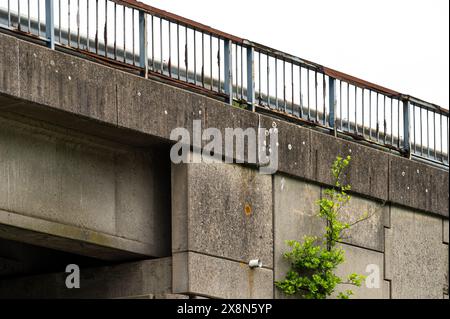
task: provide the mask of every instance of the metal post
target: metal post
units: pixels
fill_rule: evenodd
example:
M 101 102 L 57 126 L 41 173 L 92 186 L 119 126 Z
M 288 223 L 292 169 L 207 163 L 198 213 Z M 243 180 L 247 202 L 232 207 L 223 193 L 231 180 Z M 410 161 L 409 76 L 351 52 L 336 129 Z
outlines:
M 147 78 L 148 74 L 148 54 L 147 49 L 148 51 L 147 29 L 147 15 L 144 11 L 139 11 L 139 42 L 140 48 L 139 55 L 140 63 L 140 67 L 144 69 L 142 72 L 142 75 Z
M 410 142 L 410 120 L 409 107 L 409 103 L 408 99 L 403 99 L 403 131 L 404 147 L 405 155 L 409 158 L 411 157 Z
M 46 10 L 46 36 L 48 43 L 49 44 L 47 44 L 50 49 L 54 49 L 55 47 L 54 23 L 54 1 L 52 0 L 46 0 L 45 4 Z
M 254 62 L 254 49 L 252 46 L 248 46 L 250 47 L 247 47 L 247 101 L 251 106 L 252 111 L 254 112 L 255 110 L 255 83 Z
M 336 137 L 337 133 L 337 129 L 335 123 L 335 116 L 336 96 L 336 79 L 329 77 L 329 126 L 334 129 L 334 134 Z
M 225 39 L 224 44 L 224 63 L 225 75 L 224 82 L 225 90 L 225 94 L 228 95 L 228 101 L 231 106 L 233 102 L 233 85 L 232 80 L 233 82 L 232 65 L 232 44 L 231 40 Z

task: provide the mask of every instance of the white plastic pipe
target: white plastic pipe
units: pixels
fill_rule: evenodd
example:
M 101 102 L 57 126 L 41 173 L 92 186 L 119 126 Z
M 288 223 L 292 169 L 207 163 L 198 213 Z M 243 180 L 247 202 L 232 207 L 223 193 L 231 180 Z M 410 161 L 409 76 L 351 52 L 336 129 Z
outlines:
M 262 266 L 262 261 L 258 259 L 254 259 L 249 261 L 249 267 L 253 269 L 254 268 L 261 268 Z

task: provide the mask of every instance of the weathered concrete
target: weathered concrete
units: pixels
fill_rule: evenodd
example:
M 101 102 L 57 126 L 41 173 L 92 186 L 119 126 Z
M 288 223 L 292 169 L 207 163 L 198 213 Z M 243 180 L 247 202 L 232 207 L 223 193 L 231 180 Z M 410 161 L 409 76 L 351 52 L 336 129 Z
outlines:
M 337 155 L 354 157 L 346 180 L 352 185 L 353 200 L 347 210 L 352 218 L 355 212 L 377 212 L 372 218 L 357 225 L 346 240 L 347 262 L 339 271 L 364 273 L 368 263 L 382 264 L 385 250 L 386 279 L 391 281 L 392 297 L 443 297 L 443 277 L 448 271 L 448 172 L 267 116 L 230 107 L 214 99 L 140 77 L 0 34 L 0 237 L 108 260 L 170 255 L 170 245 L 174 254 L 174 291 L 136 288 L 115 294 L 100 292 L 112 297 L 191 295 L 215 298 L 270 298 L 274 296 L 273 278 L 282 277 L 287 269 L 281 258 L 285 239 L 300 239 L 304 235 L 318 235 L 323 226 L 313 215 L 321 188 L 331 184 L 330 166 Z M 236 128 L 277 127 L 279 134 L 279 173 L 274 177 L 259 175 L 253 166 L 223 165 L 173 165 L 170 179 L 168 153 L 170 132 L 178 126 L 191 130 L 194 119 L 201 120 L 203 127 Z M 382 289 L 357 291 L 357 297 L 375 298 L 388 297 L 388 281 L 383 281 Z M 252 258 L 261 258 L 265 268 L 250 270 L 246 264 Z M 44 293 L 60 297 L 65 293 L 50 285 Z M 8 259 L 3 264 L 20 269 Z M 417 210 L 396 209 L 395 204 Z M 172 243 L 169 235 L 171 214 L 172 219 Z M 170 198 L 169 181 L 172 181 L 172 204 Z M 130 285 L 138 280 L 131 276 Z
M 19 71 L 18 69 L 20 92 L 20 98 L 29 101 L 45 105 L 53 106 L 65 111 L 112 123 L 117 123 L 116 88 L 116 83 L 115 79 L 117 72 L 111 72 L 111 69 L 77 58 L 68 59 L 67 55 L 35 45 L 30 46 L 23 41 L 19 41 Z
M 349 244 L 382 252 L 384 251 L 384 228 L 389 212 L 389 206 L 383 203 L 379 203 L 356 196 L 352 196 L 348 204 L 340 210 L 341 220 L 354 225 L 348 230 L 343 232 L 343 242 Z M 360 222 L 357 221 L 366 218 Z
M 272 185 L 271 176 L 258 174 L 258 171 L 234 165 L 222 164 L 181 164 L 172 166 L 172 200 L 173 204 L 172 217 L 172 246 L 173 252 L 193 251 L 230 259 L 246 263 L 253 258 L 261 259 L 265 266 L 273 268 L 272 209 Z
M 320 198 L 320 187 L 286 177 L 277 175 L 274 178 L 274 262 L 275 280 L 281 280 L 286 274 L 289 269 L 289 263 L 283 258 L 283 254 L 289 250 L 289 248 L 284 241 L 288 240 L 301 240 L 305 236 L 322 236 L 325 229 L 325 222 L 317 216 L 318 210 L 316 203 Z M 283 293 L 276 288 L 275 293 L 275 298 L 284 298 Z
M 103 233 L 75 226 L 66 225 L 58 222 L 53 222 L 38 218 L 26 216 L 6 211 L 0 210 L 0 236 L 2 238 L 59 250 L 105 260 L 125 260 L 142 258 L 146 256 L 152 256 L 157 251 L 162 248 L 154 243 L 145 243 Z
M 274 176 L 274 222 L 275 250 L 274 254 L 275 262 L 275 280 L 281 280 L 289 269 L 288 263 L 282 257 L 283 253 L 289 250 L 284 241 L 291 239 L 300 240 L 305 236 L 323 236 L 326 223 L 317 216 L 318 207 L 316 203 L 321 195 L 320 187 L 282 176 Z M 368 289 L 363 282 L 363 287 L 353 289 L 356 298 L 389 298 L 388 290 L 388 283 L 383 281 L 384 267 L 383 254 L 363 248 L 375 249 L 382 252 L 384 248 L 384 215 L 389 208 L 363 198 L 353 197 L 347 207 L 341 211 L 345 220 L 353 221 L 365 212 L 374 216 L 356 225 L 344 236 L 348 237 L 345 241 L 353 245 L 341 244 L 346 253 L 346 262 L 338 268 L 337 275 L 344 277 L 353 272 L 365 275 L 367 265 L 374 264 L 378 266 L 380 271 L 380 287 L 376 289 Z M 276 298 L 283 298 L 287 297 L 276 288 L 275 293 Z M 352 288 L 348 286 L 343 286 L 337 292 Z M 364 247 L 360 248 L 352 245 Z
M 19 83 L 18 79 L 19 71 L 18 67 L 19 65 L 19 48 L 18 41 L 15 37 L 5 36 L 0 34 L 0 43 L 1 41 L 0 50 L 0 92 L 5 94 L 18 97 L 20 95 L 19 90 Z M 0 109 L 4 106 L 3 99 L 0 95 Z
M 0 117 L 0 181 L 0 208 L 5 238 L 22 240 L 20 236 L 14 235 L 14 229 L 21 228 L 25 230 L 46 234 L 108 248 L 129 249 L 131 254 L 143 254 L 149 256 L 166 256 L 170 254 L 170 221 L 169 168 L 168 163 L 164 164 L 164 158 L 158 157 L 154 154 L 55 127 L 23 118 L 11 117 Z M 37 236 L 26 236 L 23 240 L 28 242 Z M 86 255 L 97 257 L 95 252 L 85 251 Z M 75 247 L 76 253 L 84 250 Z M 58 248 L 49 243 L 50 248 Z
M 352 190 L 358 193 L 383 200 L 387 200 L 388 196 L 387 184 L 389 180 L 388 175 L 388 154 L 381 155 L 379 151 L 368 147 L 320 133 L 311 131 L 311 165 L 313 165 L 313 172 L 314 180 L 326 184 L 333 185 L 333 178 L 330 172 L 330 167 L 337 156 L 345 157 L 348 155 L 352 156 L 351 169 L 347 170 L 346 181 L 352 186 Z
M 294 124 L 261 115 L 259 118 L 260 122 L 260 126 L 267 129 L 274 128 L 278 129 L 278 135 L 279 145 L 278 150 L 279 154 L 278 161 L 278 172 L 282 173 L 286 173 L 293 176 L 310 180 L 314 180 L 313 171 L 313 167 L 311 151 L 312 146 L 311 135 L 311 130 Z
M 348 276 L 353 273 L 366 276 L 366 280 L 362 281 L 361 287 L 358 287 L 351 285 L 342 284 L 338 286 L 335 293 L 332 297 L 335 298 L 339 292 L 344 292 L 350 289 L 355 293 L 351 297 L 351 299 L 389 299 L 389 282 L 384 280 L 384 257 L 382 253 L 349 245 L 343 244 L 339 246 L 345 251 L 345 262 L 338 267 L 336 274 L 346 281 Z M 378 280 L 378 286 L 375 284 Z
M 392 207 L 391 212 L 391 228 L 386 230 L 386 247 L 385 252 L 386 274 L 386 279 L 391 280 L 391 288 L 392 298 L 443 298 L 443 284 L 449 281 L 445 277 L 448 273 L 448 245 L 442 243 L 442 221 L 440 218 L 426 215 L 421 213 L 396 207 Z
M 397 166 L 402 167 L 401 158 L 363 145 L 335 138 L 306 128 L 277 121 L 267 116 L 229 107 L 218 101 L 171 86 L 148 80 L 82 59 L 0 34 L 2 44 L 6 42 L 1 59 L 0 78 L 9 78 L 0 83 L 0 93 L 5 98 L 2 107 L 12 111 L 40 117 L 42 112 L 63 111 L 77 116 L 71 122 L 65 115 L 52 116 L 52 122 L 60 123 L 73 128 L 88 128 L 97 134 L 115 136 L 118 140 L 139 133 L 139 143 L 150 143 L 158 138 L 160 144 L 169 143 L 169 134 L 173 128 L 181 126 L 191 130 L 193 119 L 202 119 L 202 126 L 257 128 L 259 123 L 267 126 L 276 121 L 281 136 L 280 145 L 280 172 L 325 184 L 330 183 L 329 166 L 336 155 L 346 155 L 351 148 L 354 160 L 349 178 L 354 192 L 378 199 L 385 200 L 448 217 L 448 173 L 424 164 L 419 164 L 433 172 L 433 179 L 422 179 L 421 187 L 410 194 L 411 201 L 401 194 L 396 195 L 395 188 L 402 189 L 402 182 L 397 173 Z M 103 126 L 96 129 L 89 121 L 81 120 L 79 116 L 100 121 Z M 431 190 L 429 196 L 433 199 L 422 199 L 421 193 L 424 188 Z M 18 59 L 5 56 L 9 52 L 18 52 Z M 126 134 L 114 132 L 113 127 L 124 129 Z M 128 138 L 129 142 L 134 143 L 132 138 Z M 21 103 L 17 104 L 17 99 L 21 99 Z M 409 163 L 415 162 L 404 160 Z
M 432 167 L 422 163 L 392 156 L 390 160 L 389 198 L 390 201 L 429 212 L 434 212 L 448 218 L 449 214 L 449 210 L 448 203 L 449 203 L 448 172 L 443 170 Z
M 169 298 L 172 293 L 172 273 L 171 258 L 159 259 L 128 263 L 104 267 L 92 268 L 80 268 L 80 289 L 67 289 L 65 282 L 68 274 L 64 272 L 19 278 L 15 279 L 0 280 L 0 298 L 10 299 L 17 298 L 33 299 L 38 298 L 127 298 L 148 295 L 160 298 L 167 294 L 165 298 Z
M 242 263 L 196 253 L 190 252 L 186 253 L 175 253 L 173 256 L 173 292 L 177 294 L 191 294 L 213 298 L 238 299 L 254 298 L 259 299 L 269 299 L 273 298 L 273 271 L 265 268 L 250 269 L 246 263 Z
M 99 267 L 107 264 L 107 261 L 92 258 L 80 255 L 28 244 L 21 242 L 0 238 L 0 278 L 3 279 L 14 277 L 35 275 L 45 273 L 59 272 L 69 264 L 76 264 L 82 267 Z

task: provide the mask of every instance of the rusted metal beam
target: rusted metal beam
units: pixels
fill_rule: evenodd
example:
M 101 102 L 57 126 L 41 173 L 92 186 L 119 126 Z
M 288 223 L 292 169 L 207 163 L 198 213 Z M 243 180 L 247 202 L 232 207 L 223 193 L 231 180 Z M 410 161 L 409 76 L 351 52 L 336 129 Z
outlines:
M 376 92 L 384 94 L 390 97 L 397 97 L 401 95 L 401 93 L 367 81 L 344 73 L 327 67 L 322 67 L 325 74 L 329 76 L 346 82 L 364 89 L 369 89 Z

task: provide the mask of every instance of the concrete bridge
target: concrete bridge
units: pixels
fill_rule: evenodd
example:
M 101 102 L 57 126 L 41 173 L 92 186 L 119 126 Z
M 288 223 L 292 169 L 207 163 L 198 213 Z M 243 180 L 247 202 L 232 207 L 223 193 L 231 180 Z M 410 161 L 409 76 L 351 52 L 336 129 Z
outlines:
M 367 265 L 377 265 L 380 270 L 380 286 L 376 288 L 361 287 L 355 290 L 356 298 L 448 298 L 448 243 L 449 191 L 448 168 L 414 159 L 394 150 L 378 147 L 289 120 L 276 114 L 233 107 L 209 94 L 153 76 L 145 78 L 99 59 L 64 49 L 52 50 L 35 41 L 10 33 L 0 33 L 0 297 L 52 298 L 285 298 L 274 286 L 274 281 L 283 277 L 289 267 L 281 256 L 286 250 L 285 240 L 320 234 L 326 226 L 314 216 L 317 211 L 316 201 L 332 182 L 329 168 L 336 156 L 353 156 L 348 178 L 352 186 L 352 199 L 348 208 L 349 221 L 358 212 L 366 211 L 374 215 L 352 229 L 342 244 L 346 252 L 346 262 L 338 271 L 342 274 L 353 272 L 368 274 Z M 172 164 L 169 155 L 171 145 L 170 132 L 181 126 L 192 132 L 194 120 L 200 120 L 204 127 L 227 128 L 277 128 L 279 133 L 279 166 L 276 175 L 258 174 L 258 164 Z M 81 289 L 66 289 L 64 268 L 68 264 L 78 264 L 81 269 Z M 261 259 L 263 268 L 250 269 L 247 262 L 252 259 Z

